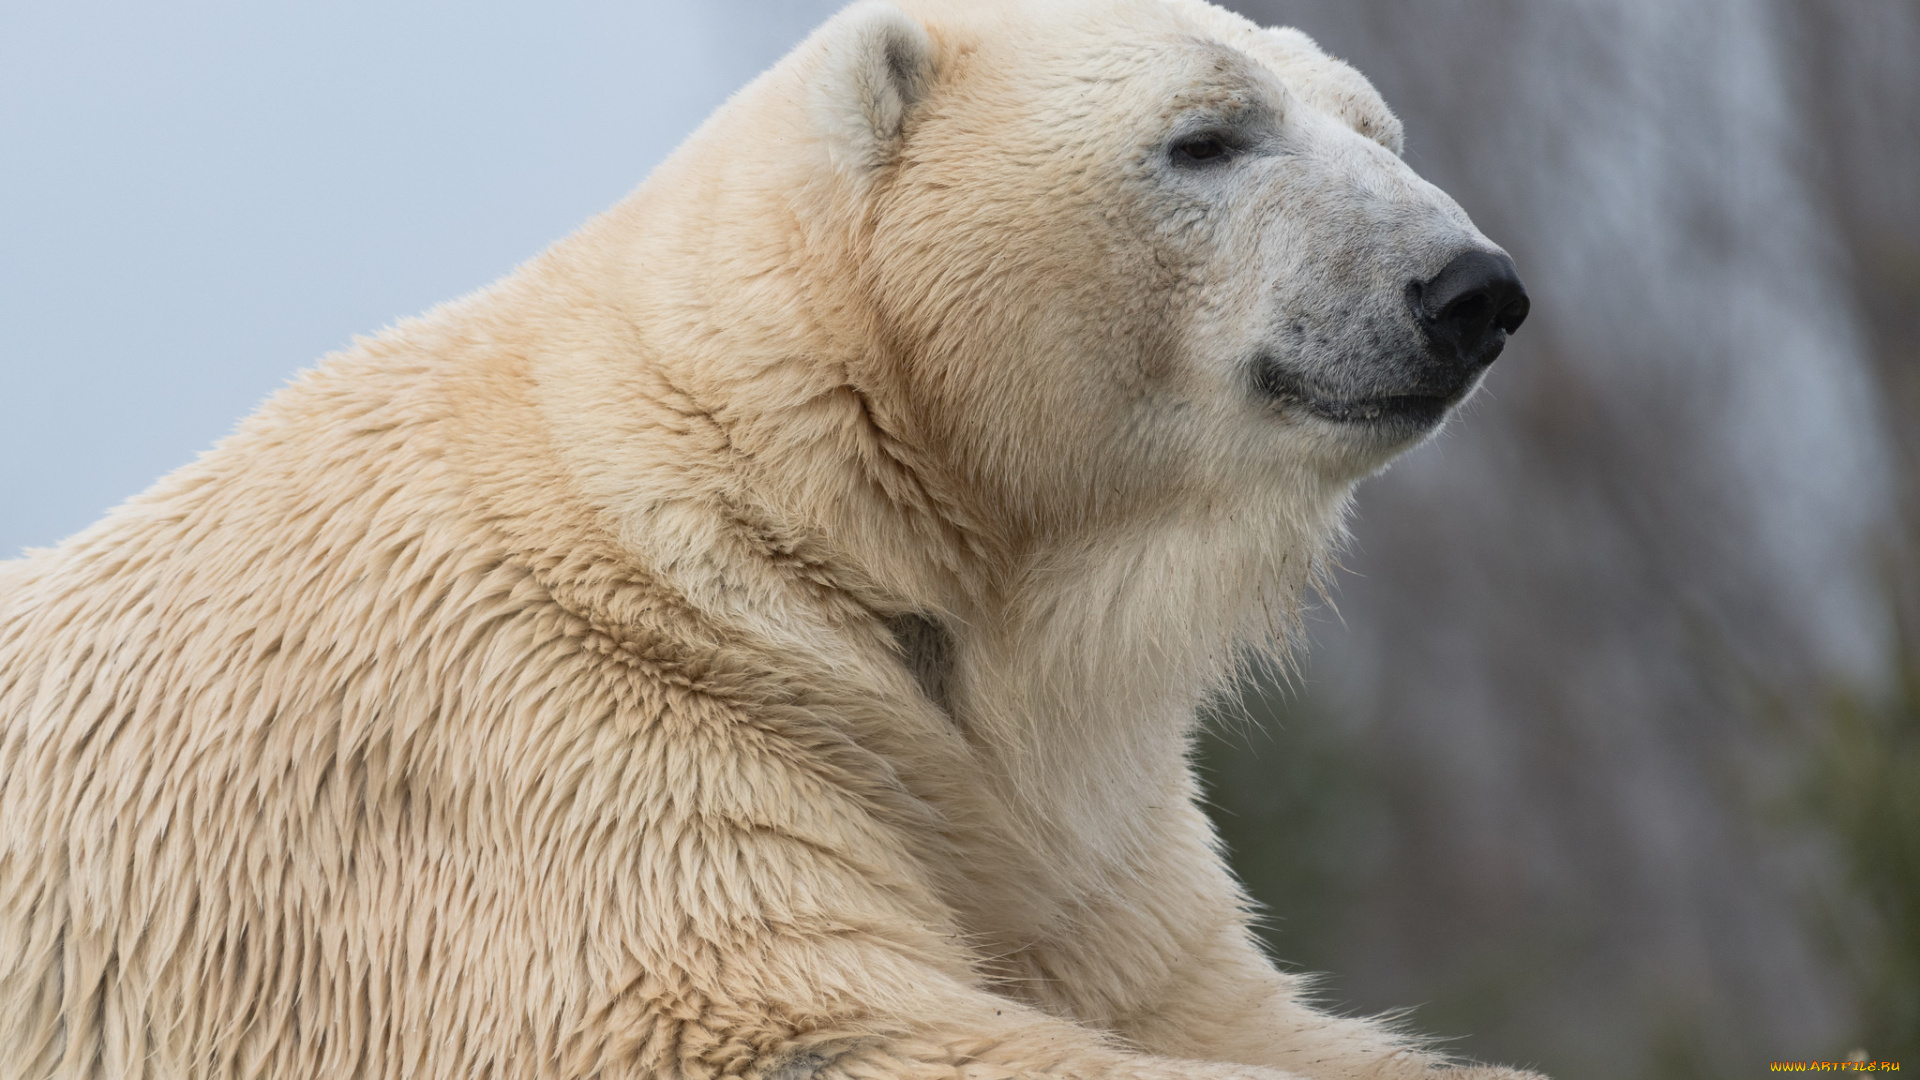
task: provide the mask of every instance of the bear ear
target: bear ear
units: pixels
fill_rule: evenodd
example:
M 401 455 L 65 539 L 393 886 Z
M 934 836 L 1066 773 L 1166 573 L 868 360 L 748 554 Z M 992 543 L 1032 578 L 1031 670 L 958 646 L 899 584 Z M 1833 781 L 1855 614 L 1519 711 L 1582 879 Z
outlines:
M 813 87 L 814 113 L 835 163 L 862 172 L 888 164 L 898 151 L 909 112 L 929 91 L 934 77 L 934 47 L 925 29 L 900 9 L 882 0 L 863 0 L 838 14 L 818 31 L 824 67 Z

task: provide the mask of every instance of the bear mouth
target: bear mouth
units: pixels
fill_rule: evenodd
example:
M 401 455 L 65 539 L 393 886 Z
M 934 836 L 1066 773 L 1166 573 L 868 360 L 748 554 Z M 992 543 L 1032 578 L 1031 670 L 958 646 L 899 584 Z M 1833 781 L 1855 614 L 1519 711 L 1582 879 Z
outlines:
M 1461 394 L 1390 394 L 1362 397 L 1340 397 L 1320 391 L 1301 379 L 1268 364 L 1263 366 L 1258 387 L 1269 400 L 1271 408 L 1279 411 L 1302 410 L 1320 419 L 1341 425 L 1405 429 L 1426 429 L 1438 424 Z

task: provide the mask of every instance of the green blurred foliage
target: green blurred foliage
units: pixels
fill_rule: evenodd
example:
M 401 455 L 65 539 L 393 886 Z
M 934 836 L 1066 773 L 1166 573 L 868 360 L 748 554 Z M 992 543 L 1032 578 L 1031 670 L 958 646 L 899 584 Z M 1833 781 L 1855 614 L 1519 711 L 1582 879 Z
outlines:
M 1827 710 L 1807 800 L 1814 818 L 1835 840 L 1848 876 L 1843 887 L 1824 910 L 1831 938 L 1838 944 L 1855 979 L 1860 1001 L 1859 1042 L 1875 1060 L 1904 1060 L 1920 1065 L 1920 635 L 1909 620 L 1901 619 L 1896 637 L 1900 648 L 1895 692 L 1878 701 L 1855 694 L 1838 695 Z
M 1323 997 L 1335 1007 L 1368 1012 L 1394 1006 L 1341 981 L 1354 959 L 1354 942 L 1365 941 L 1395 854 L 1392 779 L 1366 741 L 1313 696 L 1291 689 L 1269 668 L 1211 711 L 1197 750 L 1214 820 L 1232 863 L 1262 915 L 1260 930 L 1271 954 L 1290 969 L 1316 973 Z M 1829 883 L 1811 915 L 1851 973 L 1859 1006 L 1857 1044 L 1877 1060 L 1920 1061 L 1920 630 L 1899 619 L 1897 681 L 1892 692 L 1875 697 L 1857 693 L 1835 695 L 1811 727 L 1796 728 L 1808 766 L 1797 819 L 1820 830 L 1840 856 L 1846 879 Z M 1567 950 L 1530 948 L 1518 937 L 1506 948 L 1487 949 L 1423 1001 L 1405 1002 L 1410 1028 L 1425 1033 L 1471 1033 L 1498 1029 L 1512 1013 L 1515 995 L 1549 978 Z M 1702 1078 L 1745 1074 L 1702 1050 L 1695 1019 L 1675 1009 L 1639 1057 L 1652 1078 Z M 1606 1062 L 1564 1057 L 1533 1061 L 1562 1080 L 1611 1075 Z M 1450 1050 L 1485 1059 L 1509 1058 L 1528 1049 L 1468 1037 L 1446 1044 Z
M 1566 992 L 1584 954 L 1597 946 L 1590 932 L 1549 919 L 1450 950 L 1441 976 L 1429 982 L 1396 967 L 1409 944 L 1384 935 L 1383 896 L 1405 882 L 1393 860 L 1405 857 L 1395 785 L 1404 784 L 1369 738 L 1334 712 L 1327 696 L 1301 691 L 1265 668 L 1208 715 L 1196 751 L 1212 815 L 1229 859 L 1261 915 L 1259 930 L 1270 953 L 1287 969 L 1313 974 L 1325 1004 L 1358 1014 L 1400 1009 L 1410 1031 L 1440 1038 L 1440 1048 L 1472 1059 L 1524 1063 L 1561 1080 L 1600 1080 L 1621 1075 L 1623 1062 L 1647 1080 L 1713 1080 L 1750 1075 L 1752 1062 L 1714 1052 L 1702 1017 L 1680 997 L 1667 1000 L 1644 1046 L 1585 1047 L 1513 1024 L 1530 994 Z M 1848 963 L 1861 1007 L 1858 1040 L 1877 1060 L 1920 1060 L 1920 639 L 1908 634 L 1899 693 L 1870 707 L 1861 696 L 1838 697 L 1816 726 L 1785 725 L 1775 731 L 1798 740 L 1797 758 L 1808 763 L 1798 813 L 1786 818 L 1755 804 L 1753 821 L 1787 834 L 1810 823 L 1843 857 L 1848 877 L 1816 891 L 1828 898 L 1810 914 Z M 1410 1000 L 1393 998 L 1411 984 L 1419 990 Z
M 1270 952 L 1288 967 L 1309 972 L 1331 972 L 1339 956 L 1333 943 L 1346 929 L 1385 851 L 1384 781 L 1361 760 L 1361 753 L 1327 715 L 1317 715 L 1312 704 L 1283 685 L 1271 670 L 1264 670 L 1236 696 L 1217 706 L 1205 727 L 1198 755 L 1216 826 L 1235 869 L 1262 913 L 1260 928 Z M 1337 997 L 1338 985 L 1323 984 L 1323 990 Z
M 1396 902 L 1406 884 L 1397 816 L 1407 814 L 1395 786 L 1406 784 L 1365 736 L 1331 712 L 1323 698 L 1299 690 L 1267 666 L 1207 716 L 1197 753 L 1212 816 L 1231 863 L 1260 914 L 1259 929 L 1268 952 L 1285 968 L 1311 975 L 1323 1004 L 1343 1013 L 1396 1016 L 1445 1051 L 1473 1059 L 1529 1062 L 1563 1080 L 1613 1076 L 1606 1062 L 1584 1062 L 1555 1051 L 1550 1039 L 1531 1042 L 1487 1034 L 1510 1024 L 1518 998 L 1550 986 L 1585 944 L 1580 935 L 1515 932 L 1458 949 L 1430 942 L 1421 947 L 1458 955 L 1438 985 L 1397 970 L 1355 970 L 1371 961 L 1397 968 L 1395 953 L 1405 944 L 1383 937 L 1382 905 Z M 1419 984 L 1421 996 L 1403 1001 L 1390 987 Z M 1696 1076 L 1700 1073 L 1680 1071 L 1659 1075 Z

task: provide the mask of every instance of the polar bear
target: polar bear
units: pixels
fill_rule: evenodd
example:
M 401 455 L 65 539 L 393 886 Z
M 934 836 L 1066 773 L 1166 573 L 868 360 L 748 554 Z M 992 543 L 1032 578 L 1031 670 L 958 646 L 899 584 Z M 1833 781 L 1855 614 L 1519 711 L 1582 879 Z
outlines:
M 1231 677 L 1244 648 L 1278 632 L 1325 564 L 1353 484 L 1433 429 L 1475 386 L 1528 306 L 1510 259 L 1399 159 L 1400 126 L 1364 79 L 1293 30 L 1265 30 L 1194 0 L 862 0 L 726 104 L 628 199 L 498 284 L 330 357 L 278 394 L 214 450 L 65 543 L 0 570 L 0 1077 L 1001 1078 L 1208 1080 L 1518 1074 L 1452 1066 L 1380 1023 L 1318 1012 L 1252 943 L 1244 897 L 1220 859 L 1186 758 L 1197 703 Z

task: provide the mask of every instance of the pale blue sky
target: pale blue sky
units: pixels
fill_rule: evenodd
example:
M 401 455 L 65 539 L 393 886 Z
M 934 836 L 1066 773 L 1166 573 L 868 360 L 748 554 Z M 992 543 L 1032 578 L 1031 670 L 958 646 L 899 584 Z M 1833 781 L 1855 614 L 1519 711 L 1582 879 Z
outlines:
M 619 198 L 714 107 L 838 6 L 833 0 L 712 0 L 699 4 L 573 0 L 536 4 L 372 3 L 74 2 L 43 4 L 0 2 L 0 559 L 60 540 L 207 447 L 291 374 L 358 335 L 487 283 Z

